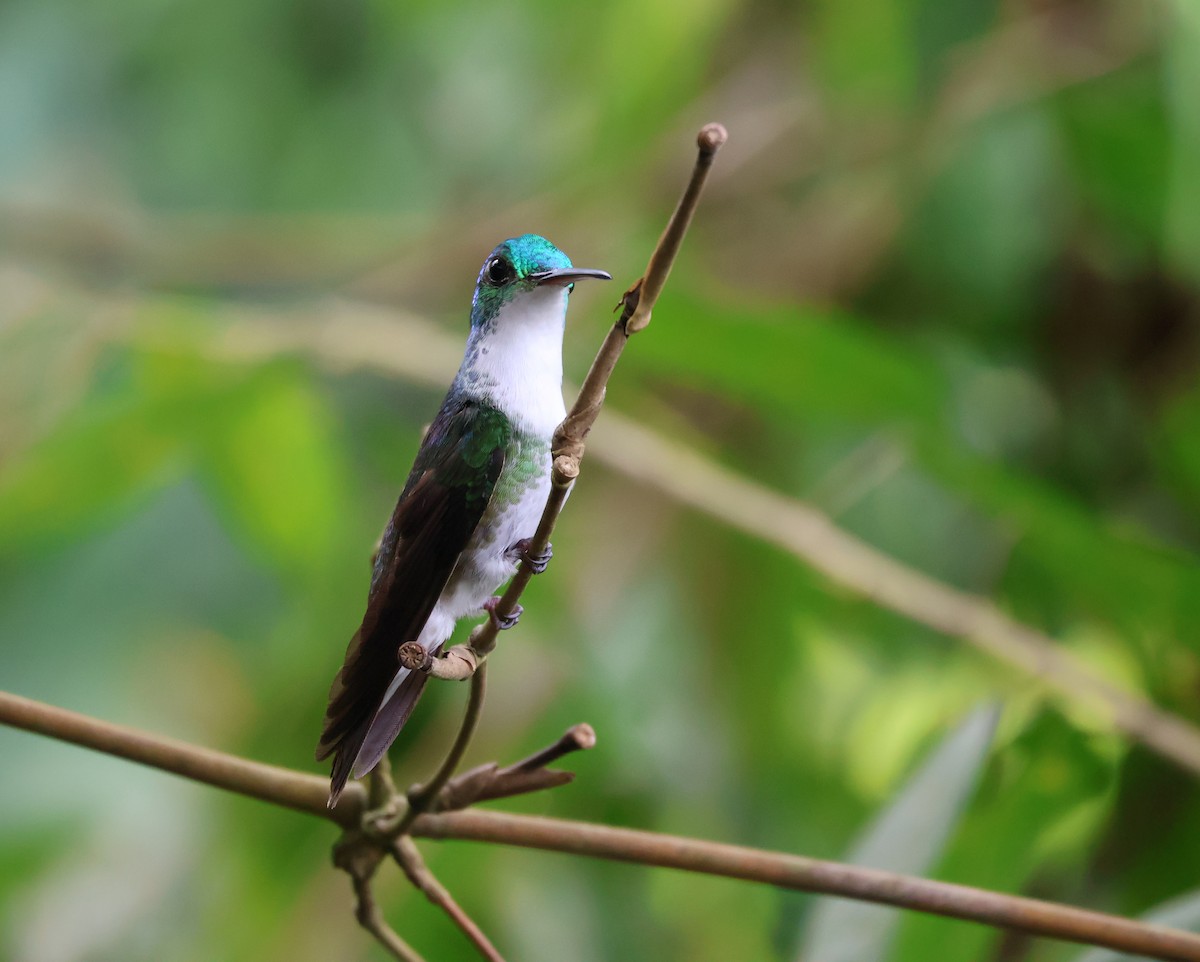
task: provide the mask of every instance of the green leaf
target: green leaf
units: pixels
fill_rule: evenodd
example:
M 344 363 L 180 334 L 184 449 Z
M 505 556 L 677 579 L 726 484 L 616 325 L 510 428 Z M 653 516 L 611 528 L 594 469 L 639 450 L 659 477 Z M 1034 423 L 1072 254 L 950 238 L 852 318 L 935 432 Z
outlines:
M 992 739 L 999 712 L 994 704 L 977 708 L 930 756 L 850 851 L 848 862 L 915 876 L 923 874 L 938 860 L 973 792 Z M 850 900 L 823 898 L 814 906 L 797 959 L 819 959 L 823 962 L 861 962 L 885 957 L 900 918 L 898 910 Z

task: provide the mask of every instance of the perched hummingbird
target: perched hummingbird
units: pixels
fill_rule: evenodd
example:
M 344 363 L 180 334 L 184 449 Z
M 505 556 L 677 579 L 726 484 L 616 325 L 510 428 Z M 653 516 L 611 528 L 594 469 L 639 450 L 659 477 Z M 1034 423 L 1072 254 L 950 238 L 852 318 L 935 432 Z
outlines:
M 489 254 L 479 274 L 472 303 L 470 330 L 463 362 L 425 437 L 384 534 L 374 565 L 366 612 L 332 685 L 316 760 L 333 755 L 329 806 L 334 806 L 350 775 L 358 778 L 373 769 L 409 718 L 429 676 L 400 667 L 397 649 L 414 639 L 432 654 L 438 653 L 461 617 L 482 610 L 495 620 L 493 592 L 513 575 L 521 559 L 541 571 L 550 557 L 529 557 L 528 547 L 549 495 L 552 433 L 566 415 L 561 392 L 563 335 L 568 298 L 575 281 L 586 278 L 612 279 L 605 271 L 574 268 L 569 258 L 543 237 L 529 234 L 502 242 Z M 496 626 L 511 627 L 514 617 Z

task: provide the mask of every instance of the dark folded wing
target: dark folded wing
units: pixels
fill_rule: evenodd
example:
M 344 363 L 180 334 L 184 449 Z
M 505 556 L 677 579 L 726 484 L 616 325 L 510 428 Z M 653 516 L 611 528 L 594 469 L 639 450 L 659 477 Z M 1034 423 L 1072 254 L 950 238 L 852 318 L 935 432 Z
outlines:
M 506 418 L 492 407 L 466 399 L 447 400 L 431 426 L 384 535 L 362 624 L 349 645 L 344 663 L 333 683 L 317 754 L 318 761 L 336 751 L 335 768 L 348 770 L 399 666 L 397 653 L 400 645 L 418 638 L 458 559 L 484 513 L 504 463 L 511 427 Z

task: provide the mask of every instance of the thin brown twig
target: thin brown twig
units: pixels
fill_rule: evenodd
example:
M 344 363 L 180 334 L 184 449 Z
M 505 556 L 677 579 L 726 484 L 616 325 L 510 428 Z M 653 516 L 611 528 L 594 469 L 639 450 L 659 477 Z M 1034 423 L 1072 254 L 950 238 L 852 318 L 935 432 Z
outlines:
M 397 934 L 388 924 L 374 897 L 371 882 L 385 853 L 377 846 L 373 845 L 360 829 L 347 829 L 333 847 L 333 864 L 350 876 L 355 896 L 355 916 L 358 923 L 378 941 L 395 958 L 403 962 L 423 962 L 422 957 Z M 383 787 L 386 778 L 374 775 L 371 784 L 373 790 Z
M 672 868 L 892 905 L 897 907 L 1136 953 L 1159 959 L 1200 962 L 1200 936 L 1063 905 L 837 863 L 701 840 L 570 821 L 473 810 L 419 816 L 411 827 L 413 837 L 472 840 L 515 845 Z M 342 805 L 333 811 L 326 808 L 327 782 L 323 777 L 278 768 L 85 716 L 0 691 L 0 722 L 136 761 L 204 783 L 324 819 L 342 822 Z M 365 794 L 355 794 L 353 808 L 360 813 Z
M 412 839 L 404 834 L 391 840 L 389 848 L 393 857 L 411 883 L 433 904 L 444 911 L 451 920 L 466 936 L 482 957 L 490 962 L 504 962 L 504 959 L 482 930 L 470 917 L 428 867 Z
M 373 811 L 390 804 L 394 804 L 398 794 L 393 777 L 390 760 L 385 752 L 375 767 L 369 774 L 367 781 L 367 806 Z
M 370 876 L 363 877 L 351 874 L 356 899 L 355 916 L 360 925 L 376 939 L 393 957 L 401 962 L 424 962 L 424 958 L 390 927 L 374 898 L 372 889 Z
M 608 381 L 629 337 L 648 326 L 654 305 L 662 290 L 691 221 L 716 153 L 728 138 L 725 129 L 715 122 L 702 128 L 697 137 L 697 158 L 685 190 L 650 258 L 644 275 L 622 297 L 620 316 L 608 334 L 591 366 L 572 407 L 554 435 L 551 491 L 537 530 L 527 550 L 531 556 L 546 552 L 554 526 L 579 471 L 587 439 L 603 402 Z M 518 601 L 533 575 L 533 567 L 523 562 L 494 609 L 495 618 L 489 619 L 472 631 L 469 644 L 484 657 L 494 648 L 498 632 L 496 624 L 515 610 Z
M 777 887 L 868 901 L 1022 931 L 1030 934 L 1142 954 L 1155 958 L 1193 962 L 1200 960 L 1200 935 L 1146 924 L 1116 916 L 1038 900 L 851 865 L 657 833 L 541 817 L 477 810 L 423 816 L 414 827 L 414 835 L 430 838 L 483 841 L 703 873 L 769 884 Z
M 608 380 L 630 336 L 647 326 L 696 209 L 703 186 L 717 152 L 728 136 L 720 124 L 707 124 L 697 135 L 697 160 L 683 194 L 649 260 L 645 273 L 622 297 L 622 313 L 604 341 L 569 413 L 553 435 L 551 489 L 536 531 L 526 551 L 530 556 L 545 555 L 549 547 L 550 537 L 573 482 L 577 477 L 587 438 L 602 405 Z M 494 609 L 494 616 L 472 630 L 465 652 L 459 645 L 431 663 L 409 643 L 401 653 L 401 662 L 411 669 L 424 670 L 435 677 L 460 679 L 466 670 L 472 677 L 471 696 L 455 742 L 433 779 L 408 793 L 409 804 L 393 830 L 380 823 L 378 830 L 401 836 L 410 829 L 415 819 L 436 801 L 459 765 L 475 729 L 483 703 L 485 659 L 495 646 L 500 623 L 517 609 L 519 599 L 534 574 L 534 567 L 524 560 Z M 563 775 L 533 776 L 540 785 L 549 784 L 548 779 L 563 780 Z M 408 663 L 409 654 L 423 659 L 424 664 Z M 526 773 L 508 772 L 509 780 Z M 522 785 L 530 779 L 518 778 Z
M 517 762 L 505 767 L 497 773 L 498 777 L 503 778 L 545 769 L 549 765 L 567 755 L 578 751 L 589 750 L 596 745 L 596 735 L 594 729 L 586 723 L 579 723 L 568 728 L 560 738 L 550 745 Z
M 358 879 L 371 877 L 384 851 L 390 852 L 411 883 L 449 916 L 485 958 L 503 961 L 491 942 L 429 869 L 408 833 L 417 816 L 432 808 L 438 811 L 464 807 L 480 800 L 518 795 L 561 785 L 574 779 L 572 773 L 547 769 L 543 766 L 572 751 L 592 747 L 595 735 L 587 725 L 576 725 L 551 746 L 520 762 L 502 769 L 493 763 L 479 767 L 456 778 L 449 779 L 466 746 L 483 700 L 485 671 L 481 670 L 473 679 L 472 695 L 455 747 L 430 784 L 410 790 L 407 800 L 396 792 L 386 763 L 372 771 L 368 790 L 371 809 L 364 814 L 362 827 L 345 830 L 334 847 L 334 864 L 350 874 L 359 893 Z M 358 905 L 360 920 L 367 909 L 360 893 Z M 387 937 L 367 926 L 383 942 Z
M 333 821 L 347 829 L 357 827 L 366 804 L 366 791 L 360 783 L 351 783 L 337 809 L 327 809 L 328 779 L 242 758 L 120 724 L 104 721 L 0 690 L 0 723 L 133 761 L 196 781 Z
M 428 807 L 426 811 L 444 811 L 464 808 L 478 802 L 492 800 L 545 790 L 567 784 L 575 779 L 574 773 L 546 767 L 569 753 L 592 748 L 595 744 L 595 734 L 590 725 L 582 723 L 571 727 L 553 744 L 518 762 L 503 768 L 493 762 L 479 766 L 451 779 L 438 793 L 436 803 Z M 377 827 L 382 834 L 388 834 L 386 822 Z
M 480 665 L 471 677 L 470 694 L 463 718 L 453 745 L 434 776 L 427 782 L 410 790 L 407 794 L 408 806 L 393 832 L 399 836 L 407 832 L 416 818 L 432 806 L 459 766 L 477 726 L 486 693 L 486 663 Z

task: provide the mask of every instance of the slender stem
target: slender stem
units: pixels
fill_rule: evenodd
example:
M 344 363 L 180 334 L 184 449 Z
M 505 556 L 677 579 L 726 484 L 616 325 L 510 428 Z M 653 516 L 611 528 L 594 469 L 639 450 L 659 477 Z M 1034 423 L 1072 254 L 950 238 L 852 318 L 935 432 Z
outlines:
M 389 834 L 403 835 L 409 830 L 415 819 L 432 805 L 454 774 L 461 762 L 479 721 L 486 693 L 486 663 L 481 663 L 471 678 L 470 694 L 464 715 L 454 742 L 438 770 L 429 781 L 408 793 L 408 806 L 398 825 Z
M 579 391 L 575 402 L 554 436 L 551 492 L 528 550 L 531 555 L 542 554 L 547 547 L 555 524 L 578 473 L 587 438 L 603 404 L 607 384 L 629 337 L 647 326 L 654 306 L 668 276 L 699 201 L 700 193 L 716 153 L 728 136 L 720 124 L 708 124 L 697 135 L 698 154 L 691 175 L 679 202 L 649 259 L 645 273 L 622 297 L 622 314 L 604 340 Z M 493 611 L 501 620 L 513 611 L 532 576 L 531 567 L 523 562 Z M 471 632 L 471 647 L 485 655 L 494 649 L 498 633 L 494 620 L 490 619 Z
M 110 754 L 220 788 L 327 819 L 347 828 L 357 826 L 365 805 L 366 792 L 359 783 L 351 783 L 336 809 L 327 808 L 328 780 L 324 778 L 245 759 L 130 727 L 104 721 L 5 692 L 0 692 L 0 723 Z
M 390 849 L 393 857 L 411 883 L 423 893 L 429 901 L 444 911 L 451 920 L 466 936 L 482 957 L 490 962 L 504 962 L 503 958 L 482 930 L 470 917 L 428 867 L 413 840 L 405 835 L 391 840 Z
M 370 774 L 367 783 L 367 804 L 370 809 L 375 810 L 395 801 L 398 794 L 393 777 L 390 760 L 385 752 Z
M 626 320 L 625 327 L 629 334 L 638 332 L 648 325 L 653 308 L 664 285 L 697 206 L 700 194 L 718 150 L 727 140 L 727 133 L 721 124 L 711 123 L 704 126 L 697 135 L 698 156 L 689 182 L 681 199 L 653 253 L 640 287 L 639 296 Z M 630 308 L 630 301 L 626 298 L 626 308 Z
M 594 747 L 596 739 L 593 729 L 584 722 L 573 726 L 551 745 L 518 762 L 503 768 L 494 763 L 481 765 L 454 778 L 439 793 L 435 810 L 442 811 L 465 808 L 478 802 L 541 791 L 567 784 L 574 780 L 574 773 L 546 767 L 568 754 Z
M 1200 936 L 1061 905 L 842 864 L 688 838 L 561 820 L 473 810 L 419 816 L 412 825 L 412 836 L 494 842 L 679 869 L 874 902 L 1140 954 L 1159 959 L 1200 962 Z M 322 778 L 261 764 L 123 726 L 114 725 L 0 691 L 0 722 L 136 761 L 198 781 L 318 817 L 341 822 L 343 804 L 331 812 L 325 805 L 327 782 Z M 348 806 L 360 813 L 366 793 Z
M 552 744 L 519 761 L 499 770 L 497 774 L 501 777 L 512 774 L 530 772 L 542 769 L 569 754 L 593 748 L 596 743 L 596 735 L 594 729 L 588 723 L 579 723 L 572 726 Z
M 1022 931 L 1029 934 L 1106 947 L 1160 959 L 1200 962 L 1200 935 L 1145 924 L 1116 916 L 1043 901 L 862 867 L 670 835 L 563 820 L 479 810 L 422 816 L 414 826 L 413 835 L 431 838 L 483 841 L 683 870 L 769 884 L 779 887 L 873 902 Z
M 424 962 L 423 957 L 418 953 L 389 926 L 373 896 L 370 877 L 351 875 L 356 898 L 355 916 L 360 925 L 367 931 L 399 962 Z
M 697 135 L 698 155 L 689 182 L 650 258 L 644 276 L 623 295 L 623 311 L 603 343 L 569 413 L 555 432 L 552 451 L 551 489 L 535 533 L 526 551 L 532 556 L 545 554 L 555 525 L 578 473 L 587 437 L 599 413 L 609 379 L 630 335 L 644 328 L 649 323 L 651 312 L 668 276 L 697 205 L 703 184 L 718 149 L 726 141 L 726 131 L 718 124 L 709 124 Z M 437 775 L 417 792 L 408 794 L 410 803 L 396 830 L 401 835 L 411 827 L 413 820 L 433 802 L 453 774 L 474 731 L 483 691 L 480 681 L 477 704 L 475 687 L 457 741 Z M 523 561 L 494 609 L 494 616 L 472 630 L 469 641 L 471 651 L 477 654 L 473 678 L 479 678 L 484 668 L 484 659 L 496 646 L 499 622 L 516 610 L 520 598 L 534 574 L 532 566 Z M 453 667 L 457 670 L 470 665 L 470 661 L 460 661 Z

